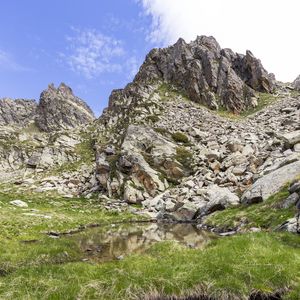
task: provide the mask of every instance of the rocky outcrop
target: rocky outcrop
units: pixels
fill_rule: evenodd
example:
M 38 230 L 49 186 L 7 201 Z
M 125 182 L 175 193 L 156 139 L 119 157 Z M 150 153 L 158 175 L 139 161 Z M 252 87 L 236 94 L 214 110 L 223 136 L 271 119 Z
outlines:
M 292 181 L 296 179 L 296 178 L 300 176 L 300 160 L 282 167 L 262 177 L 255 182 L 251 188 L 244 193 L 241 199 L 242 203 L 249 204 L 261 202 L 265 200 L 274 194 L 280 191 L 287 183 Z
M 296 90 L 300 91 L 300 74 L 294 81 L 292 85 Z
M 204 217 L 216 211 L 225 209 L 230 206 L 234 206 L 240 204 L 238 196 L 231 192 L 229 189 L 220 187 L 216 185 L 211 185 L 204 188 L 202 182 L 195 177 L 186 181 L 174 189 L 171 189 L 156 197 L 143 202 L 143 206 L 149 211 L 151 216 L 153 217 L 175 221 L 195 221 L 196 219 L 200 220 Z
M 287 199 L 284 200 L 282 204 L 282 208 L 287 209 L 285 208 L 295 207 L 296 215 L 292 218 L 286 221 L 286 222 L 279 226 L 279 230 L 284 230 L 295 233 L 300 233 L 300 180 L 296 180 L 290 184 L 289 191 L 290 194 Z
M 166 178 L 173 178 L 174 180 L 181 178 L 185 175 L 185 169 L 183 165 L 176 160 L 176 151 L 177 145 L 148 126 L 143 126 L 129 125 L 126 132 L 121 145 L 118 150 L 115 150 L 115 146 L 111 145 L 98 149 L 96 163 L 97 177 L 101 186 L 111 195 L 115 193 L 124 197 L 124 200 L 130 203 L 136 203 L 141 202 L 147 198 L 165 190 L 169 186 Z
M 94 120 L 94 115 L 92 111 L 84 101 L 74 95 L 71 88 L 62 83 L 56 89 L 53 84 L 49 85 L 48 89 L 41 93 L 39 105 L 38 105 L 35 119 L 36 123 L 40 129 L 47 132 L 51 131 L 75 128 L 80 125 L 89 123 Z
M 212 109 L 224 108 L 231 111 L 238 113 L 248 108 L 255 107 L 257 103 L 256 95 L 255 91 L 269 93 L 273 91 L 275 86 L 275 80 L 274 75 L 268 73 L 263 67 L 260 61 L 248 50 L 245 55 L 235 53 L 229 49 L 222 49 L 213 37 L 200 36 L 194 41 L 189 44 L 180 38 L 176 44 L 168 48 L 152 50 L 147 56 L 145 61 L 135 79 L 134 82 L 138 84 L 159 80 L 165 81 L 174 85 L 183 91 L 191 100 L 205 105 Z
M 16 99 L 14 100 L 9 98 L 0 99 L 0 126 L 5 125 L 13 125 L 26 126 L 29 122 L 33 120 L 36 113 L 37 104 L 35 100 Z

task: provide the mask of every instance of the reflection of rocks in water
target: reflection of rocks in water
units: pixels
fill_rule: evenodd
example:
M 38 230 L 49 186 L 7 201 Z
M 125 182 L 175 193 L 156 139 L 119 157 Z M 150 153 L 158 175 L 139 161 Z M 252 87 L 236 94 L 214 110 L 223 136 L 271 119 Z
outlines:
M 142 253 L 155 243 L 163 241 L 175 241 L 186 246 L 200 248 L 211 238 L 211 234 L 200 230 L 190 224 L 154 224 L 130 224 L 100 228 L 95 228 L 71 237 L 72 239 L 76 239 L 81 249 L 85 252 L 87 256 L 97 260 L 103 261 L 115 259 L 134 253 Z

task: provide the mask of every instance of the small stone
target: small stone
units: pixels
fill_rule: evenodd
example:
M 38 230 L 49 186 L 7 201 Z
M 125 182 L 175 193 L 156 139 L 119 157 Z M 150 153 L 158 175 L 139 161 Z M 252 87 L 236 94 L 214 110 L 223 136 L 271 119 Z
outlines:
M 22 208 L 27 208 L 28 206 L 29 205 L 25 202 L 21 200 L 15 200 L 8 202 L 12 205 Z
M 290 195 L 289 196 L 289 197 L 285 199 L 281 207 L 285 209 L 295 205 L 300 198 L 298 194 L 294 192 Z

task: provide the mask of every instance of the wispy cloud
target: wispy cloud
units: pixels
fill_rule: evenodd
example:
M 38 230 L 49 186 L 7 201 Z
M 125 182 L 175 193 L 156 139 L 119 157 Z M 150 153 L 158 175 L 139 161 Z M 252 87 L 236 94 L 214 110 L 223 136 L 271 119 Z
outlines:
M 102 73 L 108 73 L 121 72 L 123 67 L 121 63 L 117 61 L 126 54 L 121 41 L 112 37 L 103 34 L 92 29 L 86 30 L 73 29 L 75 35 L 67 37 L 68 45 L 67 53 L 61 54 L 61 55 L 67 62 L 72 71 L 84 75 L 86 78 L 90 79 L 95 77 Z
M 247 16 L 255 16 L 255 22 L 245 22 L 245 7 L 240 0 L 232 0 L 228 1 L 220 0 L 184 0 L 134 0 L 142 6 L 142 15 L 150 17 L 150 25 L 146 33 L 146 39 L 156 47 L 167 46 L 177 41 L 180 37 L 184 38 L 187 42 L 196 38 L 197 35 L 212 35 L 218 40 L 222 47 L 230 47 L 235 51 L 244 53 L 246 49 L 251 49 L 255 55 L 261 59 L 267 69 L 278 75 L 278 79 L 285 81 L 293 80 L 300 71 L 300 60 L 298 59 L 300 51 L 300 40 L 296 38 L 300 24 L 299 14 L 300 8 L 300 1 L 288 0 L 274 0 L 270 6 L 270 1 L 252 0 L 250 5 L 247 6 Z M 267 28 L 267 24 L 272 24 L 271 28 L 266 35 L 266 31 L 261 28 Z
M 128 74 L 127 79 L 129 80 L 133 79 L 133 78 L 137 73 L 139 69 L 140 63 L 138 59 L 134 56 L 132 56 L 128 58 L 125 64 L 126 68 L 128 72 Z
M 16 61 L 13 56 L 9 53 L 5 51 L 0 49 L 0 68 L 1 70 L 10 71 L 21 72 L 26 71 L 30 71 L 31 69 L 23 66 L 16 62 Z

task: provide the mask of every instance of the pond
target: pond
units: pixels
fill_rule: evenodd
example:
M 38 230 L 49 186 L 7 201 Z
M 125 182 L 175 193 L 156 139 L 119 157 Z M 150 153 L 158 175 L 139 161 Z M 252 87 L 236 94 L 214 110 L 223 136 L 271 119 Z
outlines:
M 194 248 L 202 248 L 210 240 L 214 237 L 211 233 L 198 229 L 194 224 L 145 223 L 131 223 L 127 224 L 112 224 L 104 227 L 92 228 L 80 233 L 67 237 L 68 238 L 76 242 L 84 254 L 86 260 L 106 261 L 118 259 L 122 259 L 126 256 L 136 253 L 142 253 L 152 246 L 153 244 L 164 241 L 173 241 L 181 244 L 187 247 Z

